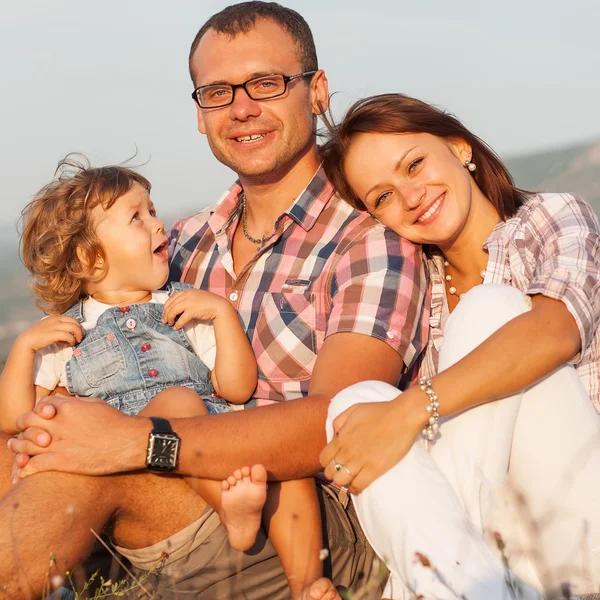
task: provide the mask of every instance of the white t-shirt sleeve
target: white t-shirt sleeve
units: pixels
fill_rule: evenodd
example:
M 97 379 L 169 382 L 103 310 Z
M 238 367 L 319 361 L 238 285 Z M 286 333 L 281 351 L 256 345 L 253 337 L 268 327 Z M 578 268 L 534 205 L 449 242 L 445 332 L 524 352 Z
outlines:
M 184 332 L 197 355 L 208 368 L 212 371 L 215 365 L 216 351 L 216 343 L 213 326 L 207 322 L 191 321 L 193 322 L 184 326 Z
M 49 390 L 53 390 L 58 386 L 67 387 L 66 370 L 66 364 L 71 357 L 73 351 L 71 347 L 56 344 L 52 344 L 46 348 L 36 352 L 34 372 L 34 384 Z

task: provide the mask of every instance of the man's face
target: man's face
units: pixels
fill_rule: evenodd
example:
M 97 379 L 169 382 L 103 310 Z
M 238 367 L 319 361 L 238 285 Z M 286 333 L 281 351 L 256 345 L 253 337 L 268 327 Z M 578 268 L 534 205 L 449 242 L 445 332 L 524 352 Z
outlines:
M 243 89 L 237 89 L 232 105 L 214 109 L 198 109 L 198 127 L 200 132 L 207 135 L 209 144 L 216 158 L 244 178 L 266 180 L 273 176 L 279 177 L 314 147 L 314 115 L 319 113 L 318 100 L 326 107 L 328 98 L 327 80 L 320 70 L 315 76 L 291 80 L 284 95 L 273 99 L 258 101 L 252 100 Z M 293 40 L 283 28 L 269 20 L 259 19 L 253 29 L 234 38 L 209 30 L 203 37 L 192 59 L 192 69 L 196 87 L 217 83 L 239 84 L 257 76 L 276 73 L 286 75 L 295 75 L 303 71 L 298 50 Z

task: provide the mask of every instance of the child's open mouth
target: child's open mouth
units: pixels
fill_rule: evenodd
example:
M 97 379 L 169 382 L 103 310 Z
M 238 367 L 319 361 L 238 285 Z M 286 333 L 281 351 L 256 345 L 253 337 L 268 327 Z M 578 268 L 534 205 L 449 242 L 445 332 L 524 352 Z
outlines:
M 168 260 L 168 241 L 165 241 L 159 245 L 154 251 L 153 254 L 164 260 Z

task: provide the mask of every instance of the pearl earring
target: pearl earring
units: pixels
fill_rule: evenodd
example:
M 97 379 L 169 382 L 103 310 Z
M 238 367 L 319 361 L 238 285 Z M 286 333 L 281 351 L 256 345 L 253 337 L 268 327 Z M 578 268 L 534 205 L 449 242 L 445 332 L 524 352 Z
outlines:
M 475 163 L 474 163 L 469 160 L 468 159 L 465 163 L 465 167 L 471 172 L 474 172 L 476 169 L 477 168 Z

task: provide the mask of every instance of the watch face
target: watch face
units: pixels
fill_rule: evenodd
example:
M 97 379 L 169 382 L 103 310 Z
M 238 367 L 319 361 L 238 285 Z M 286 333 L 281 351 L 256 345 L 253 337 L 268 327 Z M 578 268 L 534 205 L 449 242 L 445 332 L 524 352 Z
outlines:
M 179 445 L 179 438 L 163 436 L 160 434 L 154 434 L 152 444 L 150 450 L 150 466 L 157 467 L 173 468 L 176 466 L 178 443 Z

